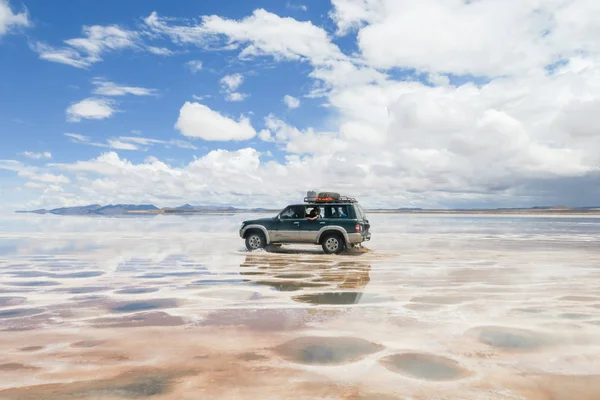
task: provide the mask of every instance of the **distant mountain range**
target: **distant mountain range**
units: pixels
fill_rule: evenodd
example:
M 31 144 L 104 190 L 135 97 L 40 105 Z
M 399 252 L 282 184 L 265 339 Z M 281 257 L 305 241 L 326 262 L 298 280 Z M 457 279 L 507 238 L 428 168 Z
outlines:
M 98 215 L 111 216 L 129 214 L 183 214 L 221 212 L 277 212 L 277 209 L 254 208 L 249 209 L 239 208 L 228 206 L 195 206 L 188 204 L 176 207 L 169 207 L 159 208 L 151 204 L 141 205 L 129 204 L 105 205 L 93 204 L 85 206 L 66 207 L 51 209 L 41 209 L 26 211 L 14 211 L 18 213 L 53 214 L 58 215 Z M 410 213 L 472 213 L 545 213 L 552 212 L 575 213 L 581 212 L 594 213 L 600 213 L 600 207 L 579 207 L 557 206 L 537 206 L 528 208 L 507 208 L 485 209 L 433 209 L 411 208 L 385 208 L 367 209 L 368 212 L 387 212 Z
M 124 204 L 110 205 L 103 206 L 98 204 L 92 204 L 93 205 L 71 207 L 67 207 L 51 209 L 40 209 L 27 211 L 21 210 L 15 212 L 20 213 L 51 214 L 60 215 L 104 215 L 108 216 L 112 215 L 133 214 L 148 214 L 171 213 L 216 212 L 221 211 L 247 211 L 229 206 L 194 206 L 187 204 L 178 207 L 170 208 L 159 208 L 151 204 L 147 205 Z M 246 210 L 249 211 L 258 211 L 258 209 Z

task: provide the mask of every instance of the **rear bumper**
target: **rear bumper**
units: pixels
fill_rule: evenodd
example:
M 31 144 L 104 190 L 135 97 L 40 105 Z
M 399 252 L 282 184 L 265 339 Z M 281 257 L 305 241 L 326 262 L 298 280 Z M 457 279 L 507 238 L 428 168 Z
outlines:
M 362 236 L 364 235 L 360 233 L 349 233 L 348 236 L 349 243 L 352 244 L 363 243 L 361 242 L 367 241 L 371 239 L 371 235 L 369 232 L 366 236 Z

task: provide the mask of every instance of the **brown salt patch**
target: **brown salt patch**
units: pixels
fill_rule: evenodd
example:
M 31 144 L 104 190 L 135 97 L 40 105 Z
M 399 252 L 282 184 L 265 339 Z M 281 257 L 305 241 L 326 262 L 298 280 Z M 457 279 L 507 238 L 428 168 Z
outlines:
M 524 374 L 518 379 L 513 379 L 507 386 L 513 388 L 529 400 L 596 400 L 600 399 L 600 375 L 555 375 L 549 374 L 540 375 Z
M 303 328 L 310 317 L 308 311 L 301 309 L 228 309 L 214 312 L 205 317 L 205 319 L 198 324 L 202 326 L 242 326 L 250 330 L 263 331 L 279 331 L 294 330 Z
M 77 342 L 71 344 L 70 347 L 77 348 L 90 348 L 98 346 L 104 343 L 105 343 L 105 341 L 97 340 L 86 340 Z
M 471 374 L 457 362 L 451 359 L 431 354 L 417 353 L 405 353 L 388 356 L 380 360 L 381 364 L 390 371 L 414 378 L 429 381 L 446 381 L 462 379 Z
M 147 312 L 143 313 L 139 313 L 117 318 L 99 318 L 92 321 L 92 325 L 97 328 L 126 328 L 141 327 L 156 326 L 160 327 L 169 326 L 180 326 L 185 324 L 184 320 L 180 317 L 171 315 L 164 312 Z
M 41 369 L 38 367 L 30 366 L 18 363 L 6 363 L 4 364 L 0 364 L 0 371 L 5 372 L 20 371 L 29 370 L 29 371 Z
M 564 301 L 587 302 L 592 302 L 600 300 L 598 297 L 586 296 L 565 296 L 558 299 Z
M 441 305 L 445 305 L 458 304 L 466 302 L 472 300 L 472 297 L 462 296 L 420 296 L 410 299 L 411 302 L 427 304 Z
M 0 307 L 14 306 L 19 305 L 25 303 L 26 299 L 25 297 L 0 297 Z
M 369 355 L 383 350 L 384 346 L 367 341 L 363 339 L 350 337 L 324 337 L 310 336 L 293 339 L 274 348 L 274 351 L 284 359 L 290 362 L 311 365 L 341 365 L 359 361 Z
M 429 304 L 420 304 L 416 303 L 418 304 L 409 304 L 402 306 L 405 308 L 412 311 L 435 311 L 441 309 L 441 305 Z
M 44 346 L 29 346 L 21 348 L 20 347 L 19 351 L 24 352 L 35 352 L 41 350 L 45 348 Z
M 236 357 L 237 359 L 245 361 L 260 361 L 266 360 L 270 359 L 266 356 L 262 355 L 252 352 L 246 352 L 248 353 L 243 353 Z
M 4 400 L 37 400 L 41 399 L 48 400 L 95 399 L 105 398 L 110 399 L 130 399 L 151 398 L 157 396 L 166 396 L 172 390 L 177 378 L 193 375 L 196 371 L 168 369 L 170 370 L 137 370 L 129 371 L 113 378 L 108 379 L 84 381 L 60 384 L 51 384 L 25 387 L 0 391 L 0 398 Z

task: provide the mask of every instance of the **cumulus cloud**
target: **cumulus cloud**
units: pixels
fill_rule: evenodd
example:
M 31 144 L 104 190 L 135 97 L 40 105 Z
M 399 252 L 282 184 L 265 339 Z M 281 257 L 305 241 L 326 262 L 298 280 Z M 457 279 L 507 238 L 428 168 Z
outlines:
M 237 73 L 235 74 L 227 75 L 223 77 L 220 81 L 222 89 L 225 94 L 225 97 L 227 101 L 235 102 L 244 100 L 247 96 L 247 94 L 236 92 L 237 89 L 243 84 L 244 78 L 241 74 Z
M 295 109 L 299 107 L 300 105 L 300 100 L 297 98 L 289 95 L 285 95 L 283 100 L 287 107 L 291 109 Z
M 256 9 L 252 15 L 240 20 L 226 19 L 215 15 L 203 17 L 201 24 L 195 25 L 191 24 L 181 25 L 169 24 L 169 19 L 161 17 L 155 12 L 145 19 L 146 24 L 154 33 L 169 36 L 176 44 L 191 44 L 206 48 L 234 49 L 245 46 L 240 53 L 240 58 L 249 58 L 266 55 L 274 56 L 279 59 L 320 61 L 335 58 L 346 58 L 336 45 L 332 43 L 326 31 L 309 21 L 299 21 L 289 17 L 285 18 L 269 12 L 263 9 Z
M 43 158 L 48 159 L 52 158 L 52 156 L 50 152 L 34 152 L 26 151 L 21 154 L 25 155 L 27 157 L 34 159 L 41 159 Z
M 311 97 L 319 97 L 330 112 L 319 126 L 296 127 L 272 113 L 266 117 L 258 135 L 247 117 L 228 117 L 200 103 L 187 102 L 182 106 L 175 127 L 185 136 L 220 141 L 259 139 L 283 151 L 284 157 L 263 159 L 257 150 L 249 147 L 237 151 L 215 150 L 183 166 L 172 166 L 157 157 L 135 164 L 111 152 L 95 159 L 57 166 L 57 173 L 100 176 L 80 182 L 86 197 L 93 201 L 176 202 L 186 199 L 208 199 L 218 193 L 223 201 L 274 207 L 272 201 L 296 201 L 306 189 L 299 181 L 361 197 L 368 206 L 521 206 L 547 204 L 597 205 L 600 201 L 600 141 L 594 117 L 600 102 L 600 3 L 592 0 L 574 0 L 569 2 L 528 0 L 487 1 L 431 0 L 412 2 L 389 0 L 333 0 L 332 17 L 339 35 L 356 33 L 356 51 L 345 56 L 322 27 L 259 10 L 240 20 L 207 15 L 199 22 L 178 23 L 153 13 L 144 21 L 148 30 L 158 37 L 167 37 L 176 44 L 233 51 L 243 61 L 267 55 L 277 60 L 311 62 Z M 236 94 L 244 79 L 223 81 L 225 94 Z M 140 147 L 151 145 L 115 136 L 114 141 Z M 4 161 L 0 168 L 21 171 L 21 165 Z
M 97 77 L 92 80 L 92 82 L 96 87 L 93 93 L 98 95 L 111 96 L 123 96 L 128 94 L 138 96 L 150 96 L 158 94 L 156 89 L 154 89 L 122 85 L 102 79 Z
M 113 108 L 114 102 L 107 99 L 99 98 L 95 98 L 87 98 L 76 103 L 71 104 L 66 111 L 67 117 L 67 121 L 72 122 L 79 122 L 83 119 L 103 119 L 110 118 L 117 110 Z
M 214 141 L 234 141 L 247 140 L 256 136 L 256 132 L 247 117 L 242 117 L 237 121 L 231 118 L 221 115 L 219 112 L 212 110 L 206 106 L 195 102 L 186 102 L 180 110 L 179 116 L 175 126 L 184 136 L 200 138 L 205 140 Z
M 16 28 L 21 27 L 27 27 L 31 26 L 31 24 L 27 11 L 24 11 L 20 13 L 15 13 L 11 8 L 8 0 L 0 0 L 0 38 Z

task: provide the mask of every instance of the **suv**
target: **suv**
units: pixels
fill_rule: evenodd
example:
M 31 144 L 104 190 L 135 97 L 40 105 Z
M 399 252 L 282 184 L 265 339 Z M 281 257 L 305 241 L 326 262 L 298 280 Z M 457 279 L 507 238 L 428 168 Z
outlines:
M 340 196 L 335 193 L 326 193 L 325 197 L 321 192 L 317 197 L 306 197 L 303 204 L 293 204 L 288 206 L 277 215 L 273 217 L 244 221 L 239 232 L 240 237 L 244 239 L 247 249 L 252 251 L 273 245 L 290 244 L 314 244 L 321 245 L 326 254 L 338 254 L 348 247 L 353 247 L 371 239 L 370 226 L 364 211 L 357 201 L 353 198 Z M 318 209 L 319 213 L 315 218 L 308 219 L 316 214 L 310 214 L 309 210 L 313 212 Z

